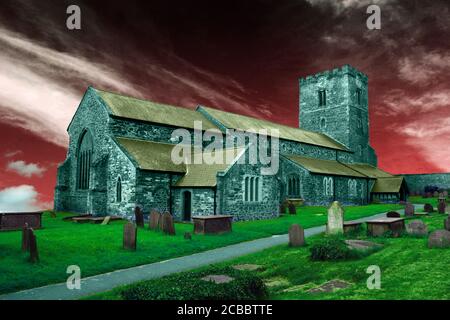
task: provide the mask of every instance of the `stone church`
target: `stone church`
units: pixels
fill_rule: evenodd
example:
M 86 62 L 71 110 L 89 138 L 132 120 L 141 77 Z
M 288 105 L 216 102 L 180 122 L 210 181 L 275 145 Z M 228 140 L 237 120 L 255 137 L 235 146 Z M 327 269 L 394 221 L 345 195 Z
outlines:
M 235 220 L 267 219 L 279 216 L 280 204 L 286 199 L 302 199 L 306 205 L 326 205 L 335 200 L 348 205 L 364 205 L 376 199 L 382 202 L 394 202 L 406 199 L 407 187 L 404 177 L 392 175 L 377 168 L 377 155 L 369 143 L 368 76 L 348 65 L 300 79 L 299 129 L 199 105 L 195 110 L 141 100 L 92 88 L 88 88 L 68 128 L 70 139 L 66 160 L 59 166 L 55 194 L 55 210 L 106 215 L 132 216 L 134 207 L 140 205 L 146 214 L 153 209 L 170 212 L 178 220 L 189 221 L 192 216 L 222 214 L 233 215 Z M 203 131 L 214 129 L 225 133 L 227 129 L 247 130 L 254 129 L 276 129 L 279 133 L 279 169 L 274 175 L 261 175 L 261 164 L 239 163 L 238 158 L 245 156 L 249 148 L 216 150 L 225 154 L 232 151 L 234 160 L 228 164 L 177 164 L 172 161 L 171 153 L 176 144 L 172 135 L 174 130 L 182 128 L 194 135 L 194 122 L 201 122 Z M 266 138 L 269 143 L 257 146 L 268 149 L 271 137 Z

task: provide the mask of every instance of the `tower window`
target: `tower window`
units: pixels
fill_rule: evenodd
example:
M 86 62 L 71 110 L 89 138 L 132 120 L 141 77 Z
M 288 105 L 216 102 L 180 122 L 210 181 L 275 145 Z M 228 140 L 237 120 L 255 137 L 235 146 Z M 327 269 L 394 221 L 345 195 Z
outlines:
M 318 92 L 319 106 L 326 106 L 326 90 L 319 90 Z
M 325 118 L 321 118 L 320 123 L 321 130 L 322 128 L 323 130 L 326 126 L 326 119 Z
M 358 88 L 356 91 L 357 104 L 360 105 L 362 104 L 362 90 Z

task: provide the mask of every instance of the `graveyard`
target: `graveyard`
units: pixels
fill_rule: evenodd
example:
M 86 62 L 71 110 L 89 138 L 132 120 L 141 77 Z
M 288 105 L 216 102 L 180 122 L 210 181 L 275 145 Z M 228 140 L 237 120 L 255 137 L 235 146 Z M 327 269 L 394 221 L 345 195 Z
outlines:
M 176 284 L 181 279 L 190 279 L 182 286 L 191 287 L 206 286 L 206 298 L 214 296 L 213 289 L 215 285 L 219 293 L 226 296 L 227 283 L 203 284 L 204 275 L 214 275 L 226 282 L 235 277 L 237 284 L 246 273 L 251 283 L 259 289 L 248 294 L 247 298 L 255 299 L 264 294 L 264 299 L 290 299 L 327 300 L 340 299 L 353 300 L 364 299 L 387 300 L 408 300 L 412 299 L 431 300 L 450 300 L 449 283 L 447 275 L 448 263 L 450 259 L 449 241 L 435 240 L 443 234 L 444 220 L 448 231 L 448 215 L 435 211 L 429 214 L 417 216 L 413 215 L 403 216 L 405 224 L 404 230 L 398 234 L 388 233 L 376 236 L 368 233 L 365 225 L 358 231 L 338 235 L 320 234 L 306 239 L 297 235 L 301 227 L 295 224 L 290 229 L 290 245 L 282 245 L 215 265 L 188 272 L 117 288 L 111 291 L 89 297 L 86 299 L 158 299 L 162 296 L 166 299 L 205 299 L 205 293 L 186 292 Z M 317 257 L 317 248 L 324 250 L 323 244 L 340 242 L 352 245 L 348 256 L 340 256 L 336 254 L 341 248 L 330 246 L 333 259 Z M 372 290 L 367 287 L 368 266 L 378 266 L 382 272 L 380 288 Z M 146 295 L 138 294 L 143 288 L 157 291 Z M 264 283 L 266 292 L 259 288 L 260 280 Z M 361 250 L 367 245 L 368 250 Z M 347 221 L 347 210 L 345 216 Z
M 246 241 L 287 233 L 292 224 L 298 224 L 305 228 L 323 225 L 327 223 L 327 208 L 318 206 L 298 206 L 295 216 L 287 212 L 278 219 L 238 222 L 233 223 L 231 232 L 215 235 L 193 234 L 194 227 L 192 223 L 175 223 L 175 234 L 171 235 L 158 231 L 150 230 L 146 220 L 144 227 L 137 227 L 136 250 L 123 248 L 123 234 L 125 221 L 111 219 L 108 224 L 92 223 L 84 223 L 62 220 L 74 214 L 59 212 L 45 212 L 42 216 L 42 228 L 34 230 L 38 255 L 36 261 L 31 262 L 29 253 L 22 251 L 22 231 L 0 231 L 0 250 L 2 257 L 0 264 L 0 294 L 8 293 L 55 283 L 65 282 L 68 276 L 66 272 L 68 265 L 79 265 L 83 278 L 112 271 L 174 258 Z M 402 206 L 395 204 L 374 204 L 365 206 L 354 206 L 346 207 L 346 219 L 352 220 L 402 208 Z

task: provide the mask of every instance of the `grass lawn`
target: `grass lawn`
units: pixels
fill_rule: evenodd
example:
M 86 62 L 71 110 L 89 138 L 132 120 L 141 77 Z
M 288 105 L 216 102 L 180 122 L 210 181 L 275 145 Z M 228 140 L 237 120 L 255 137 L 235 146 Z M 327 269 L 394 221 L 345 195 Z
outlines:
M 414 204 L 424 204 L 428 203 L 432 205 L 433 205 L 434 208 L 436 208 L 438 204 L 438 198 L 436 197 L 428 198 L 424 198 L 421 196 L 410 196 L 408 199 L 408 201 Z
M 28 255 L 21 252 L 21 231 L 0 232 L 0 293 L 5 293 L 66 281 L 67 277 L 66 270 L 69 265 L 78 265 L 81 269 L 82 277 L 85 277 L 139 265 L 146 264 L 195 253 L 244 241 L 286 233 L 291 223 L 300 223 L 305 228 L 326 224 L 326 207 L 302 207 L 297 210 L 297 215 L 286 215 L 279 218 L 270 220 L 233 223 L 233 233 L 214 236 L 193 235 L 191 241 L 183 239 L 183 234 L 187 231 L 192 232 L 193 228 L 192 224 L 176 223 L 177 236 L 166 236 L 161 233 L 141 228 L 138 233 L 138 248 L 136 252 L 130 252 L 122 249 L 122 243 L 123 221 L 116 221 L 104 226 L 92 224 L 80 224 L 62 221 L 62 217 L 70 215 L 66 213 L 58 213 L 56 218 L 51 218 L 49 213 L 43 213 L 43 229 L 36 230 L 39 252 L 41 261 L 36 264 L 30 264 L 27 260 Z M 359 207 L 347 207 L 345 219 L 349 220 L 401 208 L 397 205 L 378 204 Z
M 384 244 L 382 249 L 366 257 L 355 260 L 332 262 L 311 262 L 309 247 L 324 235 L 319 235 L 307 239 L 307 246 L 299 248 L 291 248 L 286 245 L 276 247 L 219 264 L 218 266 L 229 266 L 237 264 L 257 264 L 264 267 L 257 273 L 266 281 L 279 284 L 269 288 L 270 299 L 418 299 L 450 299 L 450 279 L 448 275 L 448 261 L 450 261 L 450 249 L 427 249 L 427 237 L 414 237 L 405 235 L 399 238 L 367 238 L 363 231 L 362 238 Z M 306 291 L 333 279 L 339 279 L 350 283 L 349 287 L 330 293 L 310 293 Z M 370 265 L 378 265 L 381 269 L 381 290 L 369 290 L 365 284 L 369 275 L 365 272 Z M 420 218 L 428 224 L 429 231 L 443 228 L 444 215 L 434 214 L 432 216 Z M 120 287 L 111 291 L 89 297 L 87 299 L 120 299 Z

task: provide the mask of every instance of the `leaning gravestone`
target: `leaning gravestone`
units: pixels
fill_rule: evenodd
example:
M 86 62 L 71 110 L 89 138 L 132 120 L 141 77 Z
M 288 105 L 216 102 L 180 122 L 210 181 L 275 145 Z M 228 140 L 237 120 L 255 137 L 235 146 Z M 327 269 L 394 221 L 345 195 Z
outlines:
M 149 229 L 153 230 L 157 230 L 159 228 L 160 218 L 161 217 L 160 213 L 155 210 L 152 210 L 151 214 L 150 212 L 149 223 Z
M 445 248 L 450 247 L 450 231 L 444 230 L 437 230 L 433 232 L 429 235 L 428 242 L 428 247 L 431 248 Z
M 294 215 L 296 214 L 296 209 L 295 205 L 291 202 L 289 202 L 288 207 L 289 214 Z
M 39 257 L 37 243 L 36 234 L 35 236 L 34 232 L 32 228 L 29 228 L 28 231 L 29 246 L 30 256 L 30 262 L 34 263 L 39 261 Z
M 336 234 L 343 233 L 344 211 L 344 210 L 338 201 L 334 201 L 328 210 L 328 216 L 327 227 L 326 229 L 328 234 Z
M 428 234 L 428 228 L 426 224 L 422 221 L 420 220 L 414 220 L 412 221 L 406 225 L 406 230 L 408 234 L 416 236 L 424 236 Z
M 111 217 L 112 216 L 106 216 L 103 220 L 101 224 L 102 225 L 108 225 L 110 221 Z
M 123 238 L 123 248 L 129 250 L 136 250 L 137 236 L 137 229 L 136 225 L 130 222 L 129 222 L 124 225 Z
M 28 223 L 25 223 L 24 227 L 22 229 L 22 251 L 24 251 L 24 252 L 29 250 L 29 228 Z
M 172 215 L 168 212 L 165 212 L 162 216 L 162 222 L 163 220 L 162 227 L 162 231 L 166 234 L 171 235 L 175 235 L 175 230 L 174 223 Z
M 301 226 L 297 224 L 293 224 L 289 229 L 289 246 L 294 247 L 303 246 L 305 243 L 304 230 Z
M 434 210 L 433 206 L 431 204 L 427 203 L 424 206 L 424 211 L 428 213 L 432 213 Z
M 438 204 L 438 213 L 443 214 L 447 213 L 446 212 L 446 203 L 444 201 L 440 201 Z
M 411 203 L 407 203 L 405 206 L 405 211 L 404 209 L 405 215 L 406 217 L 413 216 L 415 212 L 415 208 L 413 204 Z
M 386 216 L 388 218 L 399 218 L 401 217 L 399 213 L 394 211 L 391 211 L 387 213 Z
M 139 227 L 144 227 L 144 216 L 142 211 L 140 207 L 138 206 L 136 206 L 135 209 L 135 217 L 136 225 Z

